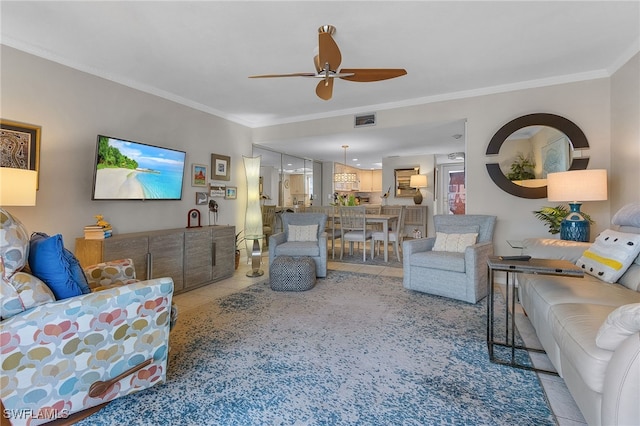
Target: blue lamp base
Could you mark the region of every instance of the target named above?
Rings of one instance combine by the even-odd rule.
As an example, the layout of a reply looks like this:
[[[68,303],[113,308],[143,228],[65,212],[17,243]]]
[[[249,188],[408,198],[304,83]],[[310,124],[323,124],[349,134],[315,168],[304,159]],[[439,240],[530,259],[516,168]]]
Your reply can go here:
[[[584,242],[589,242],[590,238],[590,225],[589,223],[580,212],[581,203],[569,203],[570,209],[570,213],[561,221],[560,238],[563,240],[577,241]]]

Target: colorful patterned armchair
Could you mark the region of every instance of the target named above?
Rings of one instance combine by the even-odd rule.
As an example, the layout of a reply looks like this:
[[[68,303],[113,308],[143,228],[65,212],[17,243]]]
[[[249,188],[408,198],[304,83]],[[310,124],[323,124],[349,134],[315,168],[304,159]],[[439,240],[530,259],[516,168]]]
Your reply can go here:
[[[0,397],[3,405],[2,416],[9,419],[12,425],[34,425],[65,417],[120,397],[164,382],[166,378],[169,333],[172,314],[171,303],[173,292],[172,278],[161,278],[144,281],[136,281],[132,262],[128,259],[96,265],[85,269],[91,293],[53,301],[53,294],[41,280],[22,271],[28,251],[22,243],[26,232],[20,222],[0,208],[0,258],[2,319],[0,323]],[[123,376],[120,380],[111,382],[116,376]]]

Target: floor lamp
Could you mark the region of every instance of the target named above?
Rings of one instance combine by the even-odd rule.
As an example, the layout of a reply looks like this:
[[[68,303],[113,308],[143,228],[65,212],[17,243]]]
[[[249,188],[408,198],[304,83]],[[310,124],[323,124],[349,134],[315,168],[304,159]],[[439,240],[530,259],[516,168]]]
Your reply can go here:
[[[265,273],[260,269],[261,259],[261,251],[260,242],[264,237],[263,230],[261,206],[260,205],[259,180],[261,157],[243,157],[247,186],[247,199],[245,219],[245,227],[244,231],[246,240],[253,240],[251,256],[252,264],[252,270],[247,273],[247,277],[256,277],[261,276]]]
[[[560,239],[566,240],[590,242],[590,224],[580,212],[581,201],[600,201],[607,200],[607,172],[603,169],[590,169],[588,170],[577,170],[547,174],[547,192],[549,201],[569,202],[570,212],[561,222]]]

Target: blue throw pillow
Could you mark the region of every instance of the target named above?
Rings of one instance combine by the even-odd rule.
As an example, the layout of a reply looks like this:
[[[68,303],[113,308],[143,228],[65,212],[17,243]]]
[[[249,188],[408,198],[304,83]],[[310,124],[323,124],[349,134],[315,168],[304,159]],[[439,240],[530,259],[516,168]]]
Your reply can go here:
[[[85,275],[78,261],[73,254],[64,248],[62,236],[58,234],[50,237],[43,233],[35,233],[31,235],[29,255],[29,265],[31,273],[46,283],[58,300],[89,293],[90,291]]]

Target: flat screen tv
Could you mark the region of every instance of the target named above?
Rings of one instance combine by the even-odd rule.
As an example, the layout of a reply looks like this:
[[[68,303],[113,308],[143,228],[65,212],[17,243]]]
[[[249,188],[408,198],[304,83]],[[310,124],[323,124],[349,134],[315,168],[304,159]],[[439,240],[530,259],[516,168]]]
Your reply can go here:
[[[154,146],[107,136],[98,135],[97,139],[92,196],[92,200],[181,200],[182,192],[186,153],[182,151]]]

